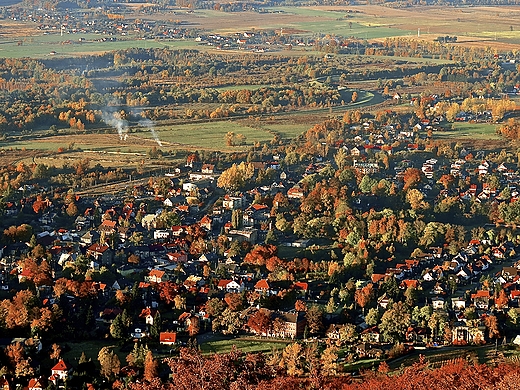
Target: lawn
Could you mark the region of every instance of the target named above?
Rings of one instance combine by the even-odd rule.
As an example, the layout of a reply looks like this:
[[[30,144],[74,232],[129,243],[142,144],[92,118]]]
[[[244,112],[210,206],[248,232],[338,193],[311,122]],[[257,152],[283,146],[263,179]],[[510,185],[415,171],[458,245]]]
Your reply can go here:
[[[203,353],[207,354],[218,353],[223,353],[230,352],[234,346],[235,347],[244,352],[259,352],[270,353],[273,348],[281,350],[292,341],[276,341],[265,339],[266,340],[248,338],[244,339],[237,338],[235,339],[224,339],[206,342],[199,345]]]
[[[124,363],[129,352],[121,352],[120,348],[116,344],[113,340],[89,340],[89,341],[74,343],[76,342],[70,342],[65,345],[71,349],[63,353],[62,357],[67,361],[73,364],[77,364],[83,352],[86,354],[87,359],[92,359],[92,361],[97,362],[98,354],[101,349],[106,346],[113,347],[114,352],[117,354],[121,362]]]

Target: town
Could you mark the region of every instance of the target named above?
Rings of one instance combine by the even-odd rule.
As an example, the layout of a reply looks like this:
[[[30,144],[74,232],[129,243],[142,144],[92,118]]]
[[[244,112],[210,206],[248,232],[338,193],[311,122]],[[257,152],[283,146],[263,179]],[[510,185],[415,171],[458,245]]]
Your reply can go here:
[[[415,389],[512,389],[520,371],[520,164],[518,104],[520,72],[513,5],[490,14],[488,7],[351,4],[296,5],[291,2],[179,2],[45,1],[33,0],[0,7],[0,387],[4,389],[187,389]]]

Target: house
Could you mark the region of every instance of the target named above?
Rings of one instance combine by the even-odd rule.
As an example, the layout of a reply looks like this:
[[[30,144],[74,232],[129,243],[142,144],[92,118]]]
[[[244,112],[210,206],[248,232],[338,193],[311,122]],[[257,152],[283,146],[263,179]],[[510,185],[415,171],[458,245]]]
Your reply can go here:
[[[303,198],[305,194],[303,188],[302,188],[298,186],[293,186],[295,187],[290,188],[287,193],[287,197],[290,199],[301,199]]]
[[[284,325],[283,327],[283,331],[276,335],[278,337],[296,339],[302,337],[307,323],[304,312],[291,313],[289,312],[278,312],[276,317],[283,321]]]
[[[108,220],[104,220],[99,227],[98,230],[105,233],[105,235],[111,235],[115,233],[116,231],[116,229],[117,221]]]
[[[441,297],[436,297],[432,298],[432,306],[434,310],[440,310],[444,309],[445,300]]]
[[[92,257],[97,263],[104,264],[111,264],[113,257],[113,251],[108,245],[104,244],[95,243],[89,247],[86,252],[87,257]]]
[[[172,235],[172,231],[170,230],[154,230],[154,239],[157,240],[168,240]]]
[[[90,230],[83,234],[80,238],[81,243],[88,245],[91,245],[99,241],[100,237],[100,235],[97,231],[93,230]]]
[[[484,342],[484,338],[485,326],[469,326],[463,322],[456,322],[452,329],[452,343],[456,345],[475,344],[479,344]]]
[[[149,325],[153,325],[155,316],[158,314],[158,310],[153,308],[148,307],[144,309],[143,309],[139,315],[139,318],[144,319],[146,324]]]
[[[222,204],[223,208],[230,210],[241,209],[245,207],[246,200],[244,196],[243,195],[239,195],[235,196],[226,194],[224,197],[223,202]]]
[[[201,170],[202,173],[205,174],[213,174],[215,169],[215,166],[212,164],[203,164]]]
[[[465,309],[466,307],[466,301],[464,298],[460,297],[456,297],[452,298],[452,309],[456,311],[461,311]]]
[[[378,327],[377,326],[373,326],[373,327],[368,328],[361,332],[360,336],[362,341],[365,343],[380,343],[382,339],[381,334]]]
[[[34,378],[30,379],[28,386],[28,390],[43,390],[47,388],[47,382],[45,378],[41,377],[37,378]]]
[[[471,295],[471,298],[476,308],[479,309],[487,310],[489,308],[489,304],[491,297],[490,292],[487,290],[478,290],[476,293]]]
[[[200,226],[211,232],[212,228],[212,218],[207,215],[205,215],[200,221]]]
[[[163,345],[168,345],[170,346],[175,344],[176,342],[176,332],[160,332],[160,344]]]
[[[242,242],[246,241],[254,245],[257,241],[258,237],[258,229],[253,228],[248,227],[239,230],[235,229],[228,230],[228,239],[231,241],[235,241]]]
[[[266,279],[260,279],[254,286],[255,291],[261,294],[266,295],[273,295],[276,293],[272,288],[268,280]]]
[[[68,378],[69,375],[72,370],[72,366],[68,364],[62,359],[60,359],[60,360],[56,365],[52,367],[51,372],[51,376],[56,376],[56,378],[61,380],[64,381]]]
[[[156,269],[152,269],[146,278],[150,283],[161,283],[169,280],[168,276],[166,275],[165,271]]]
[[[240,293],[245,290],[245,286],[244,282],[238,283],[237,281],[229,279],[223,279],[221,280],[220,280],[217,286],[218,290],[224,290],[227,292]]]

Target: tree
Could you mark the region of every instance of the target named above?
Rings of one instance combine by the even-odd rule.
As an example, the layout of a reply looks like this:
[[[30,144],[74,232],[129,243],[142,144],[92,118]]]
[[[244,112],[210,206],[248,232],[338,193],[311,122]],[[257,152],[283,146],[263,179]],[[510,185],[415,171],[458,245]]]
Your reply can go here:
[[[220,298],[210,298],[206,303],[206,313],[211,317],[216,317],[220,315],[224,310],[225,309],[225,305],[224,304]]]
[[[186,298],[180,295],[176,295],[174,298],[174,300],[175,308],[178,310],[185,310],[186,306]]]
[[[58,344],[54,343],[51,347],[50,358],[56,361],[60,359],[61,353],[61,348]]]
[[[248,318],[247,326],[253,330],[258,334],[263,335],[267,335],[272,327],[272,322],[270,316],[263,310],[259,310]]]
[[[338,349],[336,346],[330,345],[322,352],[321,359],[321,366],[323,371],[326,375],[333,376],[337,374],[337,369]]]
[[[304,374],[303,366],[304,362],[303,361],[302,346],[297,343],[287,345],[282,354],[282,360],[280,363],[281,366],[285,367],[288,375],[293,376],[300,376]]]
[[[307,321],[307,326],[311,334],[315,335],[320,333],[323,329],[323,310],[318,305],[313,305],[306,311],[305,317]]]
[[[217,181],[217,186],[224,189],[229,190],[235,191],[240,189],[244,187],[248,181],[248,180],[252,178],[254,174],[254,166],[250,163],[242,162],[238,165],[234,164],[220,175]]]
[[[199,333],[200,329],[200,321],[198,317],[196,316],[191,316],[190,319],[188,328],[188,332],[191,338],[195,336]]]
[[[150,327],[150,336],[155,339],[159,339],[160,333],[162,329],[162,320],[161,315],[159,311],[157,311],[153,319],[153,323]]]
[[[495,305],[498,309],[502,309],[508,306],[509,300],[506,293],[503,289],[501,289],[498,296],[495,300]]]
[[[484,323],[488,331],[489,338],[491,339],[495,339],[500,337],[500,332],[497,319],[495,315],[490,315],[486,317],[485,316]]]
[[[373,285],[372,283],[367,284],[367,285],[360,289],[356,290],[355,295],[355,300],[358,305],[363,309],[363,313],[366,306],[370,303],[374,296],[374,292]]]
[[[365,317],[365,321],[367,325],[372,326],[376,325],[379,322],[380,318],[380,314],[378,308],[370,308],[368,312]]]
[[[406,201],[409,203],[412,210],[420,210],[429,209],[429,204],[423,199],[425,198],[423,193],[416,189],[410,189],[406,194]]]
[[[139,343],[135,343],[132,351],[127,355],[126,360],[129,365],[139,368],[143,368],[145,364],[145,360],[148,352],[150,352],[147,346]]]
[[[244,320],[240,315],[240,313],[230,310],[230,308],[226,308],[221,315],[215,318],[212,323],[212,330],[216,331],[220,330],[223,334],[228,335],[234,334],[238,333],[244,324]]]
[[[407,168],[403,175],[404,185],[403,190],[406,191],[409,189],[413,188],[419,184],[422,181],[423,175],[421,170],[417,168]]]
[[[307,310],[307,306],[305,302],[301,300],[297,299],[295,303],[295,310],[298,312],[306,312]]]
[[[118,314],[114,319],[110,326],[110,335],[114,338],[118,340],[120,340],[126,337],[127,331],[127,330],[124,323],[123,324],[123,319],[121,314]]]
[[[244,301],[244,297],[242,294],[236,293],[226,293],[224,299],[225,301],[231,311],[237,311],[241,310],[244,306],[245,302]]]
[[[157,360],[154,359],[152,352],[148,350],[145,360],[144,365],[144,379],[150,382],[157,378],[158,374],[158,364]]]
[[[98,356],[98,360],[101,366],[100,374],[109,379],[110,379],[119,374],[120,370],[120,360],[111,348],[105,346],[99,351]]]
[[[403,302],[397,302],[383,314],[379,327],[385,339],[391,342],[397,342],[403,340],[406,332],[411,323],[411,317],[408,311],[408,309]]]
[[[356,326],[352,324],[344,324],[339,330],[340,341],[351,343],[357,341],[357,340],[359,336],[356,330]]]

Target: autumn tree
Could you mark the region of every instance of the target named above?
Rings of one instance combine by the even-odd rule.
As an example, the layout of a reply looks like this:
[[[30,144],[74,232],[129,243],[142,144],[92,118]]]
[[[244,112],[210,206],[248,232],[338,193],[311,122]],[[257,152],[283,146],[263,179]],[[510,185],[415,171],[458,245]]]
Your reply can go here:
[[[148,350],[148,351],[145,358],[144,367],[144,379],[150,382],[154,380],[154,379],[158,377],[158,362],[153,356],[152,352]]]
[[[188,334],[192,337],[196,336],[199,333],[200,329],[200,321],[198,317],[196,316],[191,316],[190,319],[188,329]]]
[[[417,168],[407,168],[403,176],[404,185],[403,190],[406,191],[410,189],[415,187],[422,181],[423,175],[421,170]]]
[[[362,308],[364,313],[364,311],[366,306],[372,301],[374,297],[374,292],[373,285],[374,284],[370,283],[360,289],[356,290],[354,297],[357,304]]]
[[[294,343],[286,346],[282,354],[282,359],[279,366],[285,367],[287,374],[291,376],[300,376],[304,374],[304,370],[303,353],[302,355],[303,350],[302,346],[298,343]]]
[[[307,306],[305,302],[299,299],[295,301],[295,310],[298,312],[306,312],[307,310]]]
[[[323,374],[332,376],[337,374],[338,366],[337,362],[338,356],[338,348],[330,344],[321,354],[321,359],[322,371],[325,373]]]
[[[259,310],[248,318],[247,326],[253,330],[260,335],[267,335],[270,330],[271,330],[272,326],[272,322],[269,314],[264,311],[266,310]]]
[[[244,297],[242,294],[238,293],[226,293],[224,299],[228,307],[231,311],[236,311],[241,310],[244,306],[245,302],[244,301]]]
[[[318,334],[322,331],[324,326],[323,323],[323,311],[321,307],[316,305],[312,305],[314,306],[309,307],[305,315],[307,322],[307,326],[309,330],[310,334],[314,335]]]
[[[58,344],[54,343],[53,343],[51,347],[50,358],[56,361],[60,359],[62,350],[61,351],[61,347]]]
[[[145,360],[147,355],[150,351],[146,345],[139,343],[134,343],[133,350],[127,355],[126,360],[129,365],[140,368],[143,368],[145,364]]]
[[[99,351],[98,356],[98,360],[101,366],[100,374],[109,379],[110,379],[119,374],[120,368],[120,361],[118,357],[111,348],[105,346]]]
[[[217,186],[224,189],[234,191],[238,190],[242,188],[247,184],[248,180],[252,178],[254,174],[254,166],[250,163],[242,162],[239,164],[234,164],[220,175],[217,181]]]

